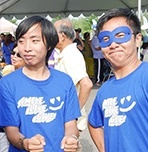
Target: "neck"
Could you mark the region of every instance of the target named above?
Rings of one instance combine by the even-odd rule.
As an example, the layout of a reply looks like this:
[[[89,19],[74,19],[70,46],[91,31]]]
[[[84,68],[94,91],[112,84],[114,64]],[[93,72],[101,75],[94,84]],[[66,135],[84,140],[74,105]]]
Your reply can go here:
[[[37,67],[25,66],[23,69],[23,73],[28,77],[35,80],[46,80],[50,75],[50,73],[47,67],[46,66],[42,67]]]
[[[69,45],[73,43],[73,41],[68,39],[69,40],[65,41],[65,44],[64,42],[60,50],[62,52],[64,48],[65,48]]]
[[[116,79],[119,79],[125,77],[131,73],[139,67],[139,66],[142,62],[141,61],[137,59],[137,60],[131,62],[125,66],[121,68],[119,68],[113,67],[113,69]]]

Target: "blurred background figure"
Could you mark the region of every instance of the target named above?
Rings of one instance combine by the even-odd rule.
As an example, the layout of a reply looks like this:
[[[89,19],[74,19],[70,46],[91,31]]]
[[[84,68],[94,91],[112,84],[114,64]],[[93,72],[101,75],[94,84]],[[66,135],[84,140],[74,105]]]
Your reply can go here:
[[[81,34],[81,29],[79,28],[77,29],[75,29],[76,35],[76,37],[73,42],[77,44],[77,48],[82,52],[84,48],[84,44],[80,34]]]
[[[2,33],[0,35],[0,79],[2,76],[2,70],[6,64],[5,63],[3,56],[2,47],[2,43],[4,40],[5,35],[6,34]]]
[[[93,55],[91,47],[90,33],[89,32],[85,32],[83,38],[84,36],[84,42],[83,40],[84,44],[84,48],[82,53],[84,57],[86,65],[86,69],[88,74],[90,78],[93,78],[94,76],[94,64]]]
[[[75,42],[74,44],[73,41],[75,34],[72,23],[71,22],[69,19],[62,19],[55,22],[54,25],[58,33],[59,39],[59,41],[57,45],[56,46],[56,50],[57,54],[60,54],[54,59],[56,59],[54,68],[63,72],[67,73],[72,79],[75,85],[77,92],[79,100],[81,111],[82,116],[78,118],[77,125],[78,128],[80,132],[87,128],[87,113],[85,107],[85,105],[88,99],[93,85],[86,71],[85,61],[83,56],[81,52],[78,49]]]
[[[11,34],[7,34],[9,35],[6,35],[2,43],[1,44],[2,51],[4,59],[6,64],[11,64],[11,58],[10,55],[11,57],[11,52],[14,46],[14,41],[12,40],[13,38]]]
[[[15,42],[13,50],[11,52],[11,62],[12,64],[7,65],[3,68],[2,73],[3,77],[4,76],[10,73],[19,68],[24,66],[25,64],[25,62],[21,57],[18,51],[17,45]]]
[[[1,43],[4,42],[5,36],[5,34],[3,33],[0,34]]]
[[[142,37],[143,43],[141,47],[141,51],[142,59],[144,61],[148,61],[148,36],[144,36]],[[147,28],[148,28],[148,27],[147,26]]]
[[[142,47],[142,49],[143,61],[148,61],[148,42],[143,42]]]
[[[95,85],[100,86],[102,85],[104,78],[104,71],[105,73],[104,66],[104,60],[105,60],[101,49],[99,41],[97,37],[98,32],[97,31],[96,29],[95,32],[95,33],[93,37],[92,36],[91,46],[93,54],[94,62],[94,72],[95,78],[94,82],[95,80]]]

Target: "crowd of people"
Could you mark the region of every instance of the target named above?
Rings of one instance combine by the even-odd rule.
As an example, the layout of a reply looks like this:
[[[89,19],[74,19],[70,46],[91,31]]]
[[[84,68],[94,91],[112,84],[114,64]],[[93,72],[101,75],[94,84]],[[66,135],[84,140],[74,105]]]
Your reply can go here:
[[[110,10],[100,17],[98,21],[95,33],[91,40],[89,31],[84,33],[83,40],[80,34],[82,32],[80,28],[75,30],[70,20],[66,18],[58,20],[54,23],[38,15],[31,16],[22,21],[17,28],[15,38],[10,34],[5,35],[1,33],[1,52],[2,60],[5,64],[1,69],[0,90],[0,152],[50,152],[83,152],[83,148],[79,139],[84,129],[88,128],[91,137],[99,152],[147,152],[148,142],[147,138],[148,130],[147,124],[148,120],[148,77],[146,57],[148,53],[148,46],[146,42],[141,46],[142,38],[140,22],[136,14],[128,9],[119,8]],[[85,106],[90,95],[93,83],[99,87],[96,95],[89,113],[86,112]],[[104,81],[104,76],[106,63],[110,66],[114,74],[110,79]],[[143,61],[138,58],[138,48],[142,47]],[[91,81],[94,77],[94,82]]]

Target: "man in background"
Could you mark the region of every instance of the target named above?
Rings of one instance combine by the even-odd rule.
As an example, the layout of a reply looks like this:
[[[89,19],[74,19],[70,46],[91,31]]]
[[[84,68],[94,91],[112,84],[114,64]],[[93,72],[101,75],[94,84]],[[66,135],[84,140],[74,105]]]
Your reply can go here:
[[[93,53],[94,63],[94,69],[95,81],[95,85],[100,86],[101,86],[104,78],[104,60],[103,53],[102,53],[98,38],[97,37],[97,33],[99,32],[95,31],[95,33],[92,39],[91,44],[91,48]]]
[[[59,38],[59,42],[56,47],[59,51],[59,57],[57,61],[57,64],[55,64],[55,69],[57,69],[66,73],[71,76],[72,79],[76,87],[79,99],[80,106],[82,115],[78,120],[77,126],[80,131],[84,130],[87,126],[87,117],[85,109],[85,104],[87,101],[91,90],[93,85],[86,72],[86,68],[84,58],[82,54],[78,49],[75,42],[74,44],[73,41],[75,37],[75,31],[74,31],[72,23],[67,19],[62,19],[55,22],[54,25],[57,31]]]

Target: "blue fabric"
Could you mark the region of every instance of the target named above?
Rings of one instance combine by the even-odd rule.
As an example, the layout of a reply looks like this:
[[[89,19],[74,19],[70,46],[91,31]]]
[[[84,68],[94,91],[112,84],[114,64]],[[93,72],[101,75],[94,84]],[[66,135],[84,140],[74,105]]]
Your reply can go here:
[[[11,52],[14,46],[14,42],[11,42],[8,46],[3,43],[2,46],[3,57],[4,57],[6,65],[7,64],[11,64]]]
[[[143,36],[143,41],[144,43],[148,43],[148,36]]]
[[[112,31],[103,31],[99,33],[98,38],[100,42],[100,46],[103,48],[107,47],[111,45],[111,43],[115,42],[118,43],[123,43],[128,42],[131,38],[132,33],[129,27],[125,26],[121,26],[117,28],[116,28]]]
[[[50,69],[51,75],[47,80],[43,81],[36,81],[31,79],[27,77],[22,73],[22,69],[19,69],[4,77],[0,81],[0,109],[1,115],[0,122],[0,126],[16,126],[20,128],[20,132],[27,138],[29,138],[37,134],[41,134],[45,137],[46,143],[44,151],[47,152],[63,152],[60,148],[61,141],[64,135],[64,124],[69,121],[77,118],[81,115],[79,109],[80,109],[77,95],[76,90],[71,78],[67,75],[59,71],[53,70],[55,69]],[[11,144],[10,146],[9,152],[13,152],[22,151],[15,149]]]
[[[109,80],[105,82],[99,90],[95,99],[91,110],[88,117],[88,120],[91,125],[96,128],[104,126],[105,140],[105,152],[146,152],[148,149],[148,105],[148,63],[144,62],[133,72],[124,78],[117,80],[113,77]]]

